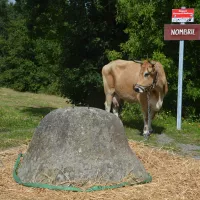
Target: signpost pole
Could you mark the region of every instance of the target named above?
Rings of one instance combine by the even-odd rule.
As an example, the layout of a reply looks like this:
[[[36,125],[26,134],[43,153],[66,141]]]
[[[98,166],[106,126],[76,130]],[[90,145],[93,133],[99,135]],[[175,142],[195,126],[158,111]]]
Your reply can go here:
[[[177,106],[177,130],[181,130],[181,126],[182,120],[181,121],[182,115],[182,91],[183,75],[183,65],[184,49],[184,40],[180,40],[179,45],[179,61],[178,78],[178,89]],[[187,7],[181,7],[181,9],[185,9]],[[185,23],[180,23],[183,24]]]
[[[178,89],[177,106],[177,130],[181,130],[181,126],[182,110],[182,90],[183,74],[183,64],[184,48],[184,40],[180,40],[179,45],[179,61],[178,78]]]

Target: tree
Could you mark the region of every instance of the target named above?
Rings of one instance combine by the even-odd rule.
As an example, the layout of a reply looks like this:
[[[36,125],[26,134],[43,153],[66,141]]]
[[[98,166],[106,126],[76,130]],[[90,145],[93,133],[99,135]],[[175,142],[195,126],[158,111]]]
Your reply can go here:
[[[113,50],[119,50],[120,41],[124,41],[125,35],[122,30],[122,25],[116,23],[115,17],[116,15],[116,9],[115,7],[116,1],[103,0],[95,1],[89,1],[78,0],[74,1],[69,1],[64,14],[65,18],[66,31],[64,33],[62,43],[62,53],[61,68],[62,74],[61,79],[62,87],[61,85],[62,94],[69,97],[75,104],[79,103],[85,105],[97,106],[99,102],[103,107],[104,98],[101,74],[102,67],[108,62],[109,52]]]
[[[60,46],[58,41],[54,37],[52,40],[52,35],[54,35],[54,29],[46,31],[44,35],[39,35],[34,37],[34,31],[29,29],[29,16],[27,8],[27,2],[19,0],[17,0],[15,5],[7,5],[8,14],[7,15],[7,25],[5,28],[8,37],[1,36],[1,48],[3,53],[2,58],[0,62],[0,72],[1,70],[0,79],[0,85],[5,87],[10,87],[20,91],[44,92],[54,94],[58,94],[59,89],[58,78],[58,69],[60,52]]]

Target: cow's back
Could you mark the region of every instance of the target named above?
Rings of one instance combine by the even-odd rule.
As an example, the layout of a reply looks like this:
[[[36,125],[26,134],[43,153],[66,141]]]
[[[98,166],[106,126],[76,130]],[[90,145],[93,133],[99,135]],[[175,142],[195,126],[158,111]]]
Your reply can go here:
[[[138,93],[136,93],[133,89],[134,86],[137,82],[139,76],[140,68],[140,64],[136,63],[132,61],[118,60],[114,61],[113,61],[103,67],[102,72],[104,79],[110,79],[112,76],[113,81],[112,86],[116,94],[122,99],[129,102],[137,101],[137,97]]]

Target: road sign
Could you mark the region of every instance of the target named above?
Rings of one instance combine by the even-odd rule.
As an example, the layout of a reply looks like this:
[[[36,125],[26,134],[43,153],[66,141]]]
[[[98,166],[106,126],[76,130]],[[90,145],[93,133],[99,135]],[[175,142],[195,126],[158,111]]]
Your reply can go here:
[[[182,23],[190,22],[194,22],[194,9],[192,8],[182,8],[180,9],[172,9],[172,22],[180,22],[178,23],[184,22]]]
[[[164,27],[164,40],[200,40],[200,24],[165,24]]]

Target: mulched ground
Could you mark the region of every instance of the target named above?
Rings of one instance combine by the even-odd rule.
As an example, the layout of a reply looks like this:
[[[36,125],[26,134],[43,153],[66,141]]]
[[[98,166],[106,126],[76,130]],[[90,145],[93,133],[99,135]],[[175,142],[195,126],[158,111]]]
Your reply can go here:
[[[129,186],[117,189],[94,192],[63,192],[44,189],[37,189],[25,187],[17,184],[13,179],[12,172],[15,161],[20,151],[25,152],[28,146],[23,146],[0,152],[0,200],[72,200],[113,200],[183,200],[195,200],[200,199],[200,160],[195,160],[188,157],[182,157],[161,149],[153,148],[140,143],[133,142],[129,142],[130,146],[144,165],[146,169],[151,175],[153,179],[151,183],[141,185]]]

